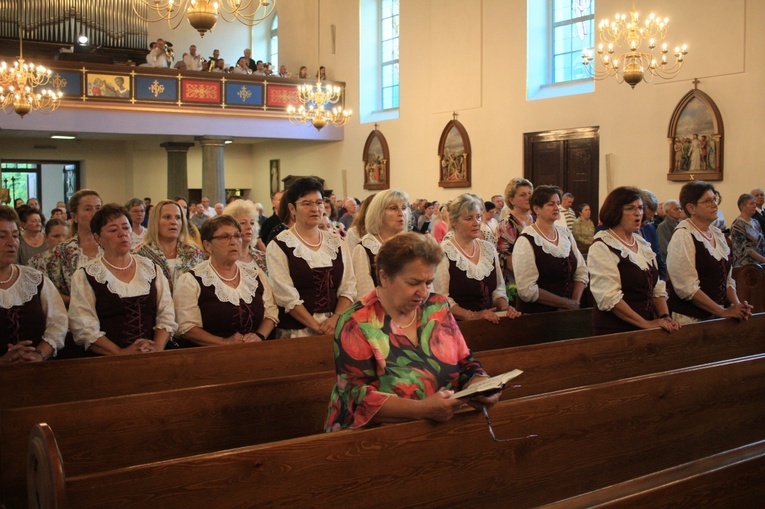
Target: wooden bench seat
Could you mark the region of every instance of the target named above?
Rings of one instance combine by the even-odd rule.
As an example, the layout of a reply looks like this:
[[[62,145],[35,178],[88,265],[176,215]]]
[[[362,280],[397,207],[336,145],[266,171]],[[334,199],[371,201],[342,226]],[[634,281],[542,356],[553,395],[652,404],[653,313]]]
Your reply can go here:
[[[444,424],[421,421],[311,436],[77,476],[66,474],[68,457],[59,453],[50,429],[38,428],[31,436],[29,489],[36,507],[108,508],[141,508],[330,507],[351,504],[355,507],[464,507],[485,504],[519,508],[551,503],[765,439],[765,354],[500,402],[490,413],[499,438],[526,437],[516,441],[492,442],[482,415],[476,411],[463,412]]]
[[[757,313],[765,311],[765,268],[760,264],[749,264],[744,266],[733,268],[732,275],[736,283],[738,295],[741,301],[745,300],[753,306],[753,312]]]
[[[660,508],[692,507],[725,507],[732,508],[761,507],[765,494],[765,444],[765,440],[754,443],[633,479],[591,492],[543,506],[543,509],[585,509],[589,508],[610,509],[643,507]]]
[[[28,431],[37,422],[46,422],[56,429],[61,451],[68,460],[67,473],[77,475],[112,468],[321,433],[330,392],[335,380],[334,371],[312,374],[236,383],[5,410],[0,413],[0,480],[10,498],[22,494],[24,446]],[[526,371],[518,381],[521,387],[506,390],[503,397],[507,399],[593,384],[631,376],[739,357],[765,352],[765,315],[758,315],[750,321],[741,323],[722,320],[691,325],[671,335],[659,329],[564,341],[559,343],[528,346],[485,352],[477,356],[495,373],[519,367]]]
[[[193,348],[162,352],[161,354],[121,357],[75,359],[9,367],[0,371],[0,387],[45,387],[46,390],[0,391],[0,409],[28,406],[156,391],[334,370],[333,338],[329,335],[290,340],[281,340],[221,347]],[[503,318],[500,324],[495,325],[483,320],[460,322],[471,350],[478,351],[586,336],[590,335],[591,309],[555,313],[555,326],[551,327],[550,313],[523,316],[515,320]]]

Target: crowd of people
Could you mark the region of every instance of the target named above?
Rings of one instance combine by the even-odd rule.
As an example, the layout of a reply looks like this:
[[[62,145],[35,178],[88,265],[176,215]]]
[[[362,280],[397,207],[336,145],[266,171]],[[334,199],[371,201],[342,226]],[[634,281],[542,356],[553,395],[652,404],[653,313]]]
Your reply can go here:
[[[149,50],[146,56],[146,63],[140,65],[157,68],[172,68],[183,70],[254,75],[287,78],[310,79],[306,65],[300,67],[297,73],[290,72],[285,64],[280,65],[277,71],[271,63],[252,59],[252,50],[248,48],[243,50],[243,55],[235,60],[225,60],[218,49],[214,49],[211,56],[206,59],[199,53],[196,45],[190,45],[189,50],[176,59],[175,51],[172,44],[160,38],[156,41],[151,42]],[[327,79],[325,66],[320,66],[314,77],[319,78],[323,81]]]
[[[198,204],[177,196],[152,205],[150,198],[128,200],[126,204],[103,203],[98,191],[78,190],[66,204],[59,202],[47,222],[36,199],[0,208],[0,365],[43,361],[58,355],[117,355],[151,353],[173,348],[241,343],[334,333],[338,380],[328,409],[327,430],[424,417],[443,421],[467,403],[479,409],[496,403],[497,394],[456,401],[450,396],[487,376],[468,349],[455,321],[481,319],[497,324],[500,317],[580,308],[586,287],[593,295],[593,332],[599,334],[659,327],[670,333],[689,323],[718,316],[746,320],[753,308],[737,296],[732,268],[765,261],[765,192],[759,188],[738,197],[739,214],[728,231],[719,210],[720,195],[712,184],[695,180],[682,186],[678,198],[659,202],[651,191],[618,186],[602,202],[596,226],[587,203],[576,204],[575,196],[555,187],[513,177],[503,193],[487,200],[465,193],[444,204],[424,199],[410,200],[406,193],[391,188],[361,200],[326,196],[322,182],[309,176],[272,195],[273,214],[267,218],[262,206],[236,196],[213,206],[205,195]]]

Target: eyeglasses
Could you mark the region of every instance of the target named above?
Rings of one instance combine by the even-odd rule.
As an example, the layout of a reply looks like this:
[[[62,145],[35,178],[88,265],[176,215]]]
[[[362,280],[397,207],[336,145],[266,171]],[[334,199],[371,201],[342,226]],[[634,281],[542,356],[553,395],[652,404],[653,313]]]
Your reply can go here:
[[[306,208],[323,208],[324,206],[324,202],[323,200],[313,201],[303,200],[296,203],[299,205]]]
[[[643,206],[638,206],[630,205],[632,206],[627,206],[623,207],[623,211],[629,213],[633,213],[637,211],[638,211],[643,214],[644,208]]]
[[[499,442],[524,440],[537,437],[539,435],[533,434],[528,435],[521,437],[510,438],[502,439],[498,439],[495,434],[488,413],[488,409],[486,406],[482,406],[482,411],[488,425],[489,432],[494,442]]]
[[[224,234],[210,237],[213,239],[221,239],[225,241],[225,242],[229,242],[233,239],[238,242],[242,241],[243,236],[241,234],[237,233],[238,234]]]
[[[720,202],[719,198],[715,197],[713,198],[708,198],[696,202],[697,205],[711,206],[713,204],[718,206]]]

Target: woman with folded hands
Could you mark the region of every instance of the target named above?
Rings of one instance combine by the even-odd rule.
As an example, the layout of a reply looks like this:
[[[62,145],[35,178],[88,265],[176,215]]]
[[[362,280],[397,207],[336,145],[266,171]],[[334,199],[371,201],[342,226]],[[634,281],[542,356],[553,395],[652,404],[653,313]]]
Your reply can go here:
[[[270,335],[278,321],[278,312],[268,280],[262,270],[254,264],[245,263],[240,260],[242,250],[243,238],[239,222],[231,215],[222,215],[206,220],[200,232],[205,251],[210,254],[210,258],[182,275],[177,282],[174,297],[179,336],[188,343],[201,346],[224,345],[265,340]]]

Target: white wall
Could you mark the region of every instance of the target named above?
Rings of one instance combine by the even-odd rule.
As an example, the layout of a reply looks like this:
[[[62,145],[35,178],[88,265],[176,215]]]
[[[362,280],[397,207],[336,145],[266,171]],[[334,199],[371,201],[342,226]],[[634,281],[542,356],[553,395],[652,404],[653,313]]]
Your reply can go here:
[[[637,0],[638,7],[655,8],[657,13],[672,18],[668,42],[689,44],[688,62],[678,78],[667,82],[639,85],[634,89],[609,81],[596,83],[594,93],[548,100],[526,101],[526,0],[475,0],[468,2],[432,0],[401,0],[401,117],[378,124],[391,149],[391,186],[407,191],[412,198],[448,199],[468,190],[486,197],[501,192],[509,178],[523,174],[523,133],[584,126],[600,126],[601,200],[606,194],[605,157],[611,153],[615,164],[614,185],[636,185],[654,190],[661,200],[676,196],[682,184],[666,181],[669,156],[666,135],[673,110],[680,99],[693,87],[692,78],[700,79],[699,88],[714,98],[722,114],[725,127],[724,181],[716,183],[724,197],[723,210],[730,223],[737,213],[735,202],[739,194],[763,183],[758,146],[765,124],[765,99],[760,89],[765,79],[765,31],[765,2],[750,0]],[[249,147],[236,143],[226,147],[226,186],[252,188],[254,200],[268,203],[268,160],[280,158],[282,176],[316,174],[340,194],[351,193],[363,199],[362,150],[373,123],[360,124],[356,115],[344,129],[344,142],[265,140]],[[347,82],[346,106],[358,110],[358,0],[280,0],[279,7],[282,60],[294,71],[304,62],[313,74],[320,63],[326,65],[330,76]],[[119,201],[134,195],[159,198],[166,188],[166,156],[158,135],[145,142],[83,142],[72,145],[59,144],[57,152],[32,150],[32,143],[3,138],[0,130],[0,157],[73,159],[83,161],[84,183]],[[470,134],[473,151],[473,186],[469,189],[439,189],[437,147],[441,131],[455,110]],[[236,25],[221,24],[201,42],[195,31],[189,34],[206,56],[226,35],[234,38],[231,51],[239,54],[249,34],[249,28],[239,35]],[[201,186],[201,149],[197,146],[189,151],[189,186]],[[596,20],[630,7],[627,0],[597,0]],[[161,33],[178,45],[186,36],[179,32]],[[336,25],[334,54],[330,26]],[[450,52],[452,41],[466,46]],[[347,191],[342,189],[344,170],[347,174]]]

